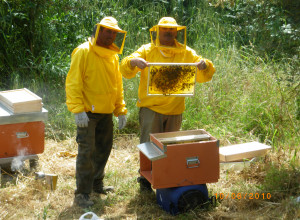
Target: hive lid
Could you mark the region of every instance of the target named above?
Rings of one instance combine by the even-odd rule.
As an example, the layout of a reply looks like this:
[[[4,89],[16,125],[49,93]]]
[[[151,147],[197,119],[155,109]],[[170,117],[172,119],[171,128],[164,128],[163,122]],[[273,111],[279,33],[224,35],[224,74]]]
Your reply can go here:
[[[25,88],[22,89],[10,90],[0,92],[0,102],[13,113],[15,114],[20,113],[31,112],[35,112],[42,111],[42,105],[43,107],[42,99],[38,96],[29,90]]]
[[[222,147],[219,148],[220,161],[223,162],[240,161],[244,159],[250,159],[256,157],[263,156],[271,147],[267,145],[259,143],[260,142],[248,142],[250,143],[239,144]]]

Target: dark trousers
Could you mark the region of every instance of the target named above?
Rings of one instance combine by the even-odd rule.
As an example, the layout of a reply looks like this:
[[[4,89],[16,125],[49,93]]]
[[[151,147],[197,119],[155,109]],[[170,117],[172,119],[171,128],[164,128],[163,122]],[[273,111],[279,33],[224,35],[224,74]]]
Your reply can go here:
[[[141,106],[139,113],[139,120],[141,132],[140,141],[140,143],[150,142],[150,138],[149,134],[152,133],[161,133],[166,132],[179,131],[182,123],[182,114],[178,115],[165,115],[155,112],[148,108],[142,107]]]
[[[161,133],[166,132],[179,131],[181,127],[182,121],[182,114],[178,115],[164,115],[151,110],[151,109],[145,107],[141,107],[139,113],[139,120],[141,133],[140,138],[140,143],[150,142],[150,133]],[[139,180],[142,187],[151,188],[151,184],[142,176],[140,180]],[[144,154],[140,152],[140,157],[145,157],[145,155],[143,155]]]
[[[77,135],[76,140],[78,144],[78,152],[76,164],[76,183],[77,189],[75,190],[75,194],[91,194],[93,187],[97,187],[102,184],[104,176],[104,170],[109,156],[112,148],[113,138],[113,129],[112,114],[99,114],[87,112],[89,119],[88,127],[82,128],[77,126]]]

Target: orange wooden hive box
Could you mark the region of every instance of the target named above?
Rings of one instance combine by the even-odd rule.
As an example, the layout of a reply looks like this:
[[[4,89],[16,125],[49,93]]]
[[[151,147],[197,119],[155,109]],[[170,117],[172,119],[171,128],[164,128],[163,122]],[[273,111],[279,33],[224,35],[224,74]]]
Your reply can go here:
[[[150,142],[145,143],[138,145],[140,152],[140,174],[146,178],[152,185],[154,189],[166,188],[201,184],[218,182],[219,176],[219,141],[201,128],[200,130],[194,130],[162,133],[150,134]]]
[[[10,157],[30,155],[43,153],[44,149],[44,129],[45,125],[41,120],[36,122],[32,122],[13,124],[4,125],[0,125],[0,135],[1,143],[0,158],[5,158]]]
[[[0,99],[0,141],[1,139],[0,148],[0,160],[4,162],[9,161],[2,158],[11,158],[16,156],[20,156],[33,155],[43,153],[44,149],[44,132],[45,126],[43,121],[47,119],[48,115],[48,111],[42,108],[38,111],[34,109],[34,112],[27,111],[26,105],[18,101],[22,106],[18,112],[13,111],[4,101]],[[13,90],[2,92],[0,93],[7,94],[12,94],[17,91],[18,92],[24,91],[24,97],[31,95],[29,90],[23,89],[25,90]],[[15,103],[13,99],[20,99],[20,96],[11,96],[10,99],[11,103]],[[34,100],[39,100],[37,95],[38,98],[33,97]],[[32,103],[29,102],[28,106],[32,106]]]

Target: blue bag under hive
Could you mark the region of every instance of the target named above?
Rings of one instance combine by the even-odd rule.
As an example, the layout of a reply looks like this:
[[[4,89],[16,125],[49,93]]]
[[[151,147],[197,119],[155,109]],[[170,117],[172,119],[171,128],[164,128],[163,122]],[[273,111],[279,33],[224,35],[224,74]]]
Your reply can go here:
[[[162,209],[169,213],[173,215],[178,215],[176,214],[182,213],[190,209],[192,209],[198,206],[204,205],[209,200],[207,187],[205,183],[200,185],[194,185],[179,187],[168,188],[158,189],[156,191],[156,196],[157,202]]]

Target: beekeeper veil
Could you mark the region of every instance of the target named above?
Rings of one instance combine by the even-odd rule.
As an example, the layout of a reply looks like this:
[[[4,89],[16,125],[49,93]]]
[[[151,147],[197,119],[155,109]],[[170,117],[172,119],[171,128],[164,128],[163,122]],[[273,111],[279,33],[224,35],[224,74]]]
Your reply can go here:
[[[92,45],[94,46],[105,47],[116,52],[120,54],[122,53],[125,41],[126,35],[127,32],[121,29],[118,25],[118,23],[116,19],[112,17],[104,17],[100,22],[95,25],[94,30],[92,36]],[[108,45],[104,46],[99,43],[99,39],[101,39],[101,34],[103,34],[103,30],[106,28],[110,30],[107,32],[113,33],[111,37],[109,37],[108,41]]]
[[[161,48],[164,49],[168,48],[169,49],[185,49],[186,47],[186,26],[184,26],[178,25],[175,19],[171,17],[165,17],[161,18],[158,24],[158,25],[153,26],[150,30],[151,43],[152,43],[156,46]],[[162,42],[162,32],[159,31],[164,29],[170,29],[176,31],[177,31],[175,36],[174,43],[172,46],[166,45]]]

